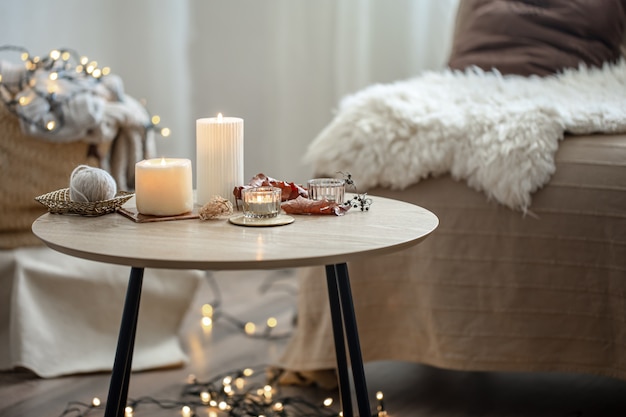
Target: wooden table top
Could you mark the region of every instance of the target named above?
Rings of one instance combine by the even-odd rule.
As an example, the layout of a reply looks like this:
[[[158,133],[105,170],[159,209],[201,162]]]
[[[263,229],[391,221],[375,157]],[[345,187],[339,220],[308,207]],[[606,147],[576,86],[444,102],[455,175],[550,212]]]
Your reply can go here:
[[[344,216],[324,215],[293,215],[295,221],[288,225],[268,227],[251,227],[234,225],[226,219],[204,221],[197,219],[137,223],[117,212],[97,217],[88,217],[45,213],[32,224],[33,233],[54,250],[84,259],[131,266],[176,269],[221,270],[273,269],[332,264],[356,261],[360,258],[389,253],[417,244],[435,230],[440,220],[431,212],[413,204],[376,196],[369,196],[374,200],[370,210],[365,212],[352,208]],[[125,205],[134,205],[134,198]]]

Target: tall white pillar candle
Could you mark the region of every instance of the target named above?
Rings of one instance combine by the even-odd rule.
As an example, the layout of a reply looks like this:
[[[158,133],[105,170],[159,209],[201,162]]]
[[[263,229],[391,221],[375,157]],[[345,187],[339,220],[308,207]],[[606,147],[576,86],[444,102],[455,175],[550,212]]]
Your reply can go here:
[[[183,214],[192,211],[193,207],[192,167],[190,159],[167,158],[143,160],[135,164],[135,195],[137,210],[142,214],[160,216],[170,216]]]
[[[196,141],[197,149],[196,174],[197,204],[203,205],[210,201],[213,196],[218,195],[229,200],[235,205],[235,199],[233,193],[234,187],[243,185],[244,162],[243,153],[243,144],[244,128],[243,119],[234,117],[223,117],[220,113],[217,117],[197,119],[196,124]]]

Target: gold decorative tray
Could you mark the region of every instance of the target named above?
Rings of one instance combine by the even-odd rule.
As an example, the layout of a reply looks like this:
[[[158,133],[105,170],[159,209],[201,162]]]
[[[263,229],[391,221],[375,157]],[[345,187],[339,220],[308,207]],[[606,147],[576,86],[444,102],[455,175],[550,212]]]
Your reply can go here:
[[[244,226],[261,227],[274,226],[278,226],[290,224],[294,222],[294,217],[280,213],[277,217],[269,218],[247,218],[243,215],[237,215],[229,218],[230,223],[237,225]]]
[[[98,216],[114,212],[127,201],[134,196],[134,193],[123,191],[119,191],[114,198],[106,200],[91,202],[79,202],[70,200],[70,192],[69,188],[64,188],[35,197],[35,200],[47,207],[50,213],[61,214],[77,214],[87,216]]]

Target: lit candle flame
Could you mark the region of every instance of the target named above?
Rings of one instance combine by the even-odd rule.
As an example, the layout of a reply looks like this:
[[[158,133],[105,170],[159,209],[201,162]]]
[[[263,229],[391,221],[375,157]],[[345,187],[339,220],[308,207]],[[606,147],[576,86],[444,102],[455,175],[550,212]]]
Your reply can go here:
[[[166,162],[164,157],[163,156],[160,163],[162,166],[166,165]]]
[[[218,123],[222,123],[223,119],[222,113],[218,113],[217,119]]]

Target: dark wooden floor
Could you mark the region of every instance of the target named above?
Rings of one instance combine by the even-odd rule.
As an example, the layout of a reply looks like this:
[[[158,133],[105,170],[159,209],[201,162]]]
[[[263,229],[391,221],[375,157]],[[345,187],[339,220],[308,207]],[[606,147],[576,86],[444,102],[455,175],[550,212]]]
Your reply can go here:
[[[584,417],[626,416],[626,382],[587,375],[458,372],[414,364],[391,362],[378,362],[365,365],[372,399],[376,391],[384,391],[385,407],[391,417],[429,416],[446,417],[474,416],[505,417],[521,416]],[[190,373],[202,381],[229,370],[275,363],[286,345],[286,339],[268,340],[248,337],[224,317],[217,320],[209,333],[200,326],[202,304],[213,299],[216,293],[208,283],[198,294],[183,327],[183,344],[190,357],[190,364],[182,368],[154,370],[132,374],[129,397],[138,398],[143,396],[173,400],[178,399]],[[69,402],[78,401],[89,403],[94,396],[105,400],[110,376],[104,373],[72,376],[41,380],[24,369],[0,373],[0,417],[55,417],[61,415]],[[274,333],[289,332],[295,307],[293,294],[297,285],[290,271],[254,272],[213,274],[221,290],[223,310],[242,321],[261,323],[269,316],[277,316],[279,324]],[[316,404],[330,396],[337,399],[337,392],[308,387],[283,387],[282,395],[303,397]],[[165,410],[146,405],[137,408],[135,416],[181,416],[180,408]],[[95,409],[88,415],[99,416],[104,412]],[[205,410],[197,416],[209,416]]]

